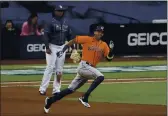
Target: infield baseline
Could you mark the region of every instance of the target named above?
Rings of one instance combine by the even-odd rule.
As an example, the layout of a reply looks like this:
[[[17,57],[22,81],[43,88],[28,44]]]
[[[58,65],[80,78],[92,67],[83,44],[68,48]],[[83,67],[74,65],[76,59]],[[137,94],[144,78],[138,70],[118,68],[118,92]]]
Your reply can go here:
[[[166,78],[138,78],[134,79],[105,79],[103,83],[101,84],[107,84],[122,83],[140,83],[145,82],[143,83],[148,82],[166,82]],[[1,87],[27,87],[40,86],[41,81],[38,81],[34,82],[1,82]],[[66,81],[62,81],[62,85],[69,85],[71,81],[72,80],[64,80]],[[89,84],[94,80],[89,80],[88,83],[85,84]],[[52,80],[51,82],[53,82]]]

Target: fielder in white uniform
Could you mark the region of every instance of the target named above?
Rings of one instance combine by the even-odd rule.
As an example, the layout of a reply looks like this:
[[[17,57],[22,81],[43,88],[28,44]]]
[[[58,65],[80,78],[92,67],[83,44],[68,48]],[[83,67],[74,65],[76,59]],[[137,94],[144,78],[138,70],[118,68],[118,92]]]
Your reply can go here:
[[[63,49],[64,46],[66,41],[70,41],[71,39],[71,30],[68,25],[67,22],[67,21],[63,16],[66,9],[66,8],[60,5],[56,7],[54,12],[53,15],[54,15],[52,19],[51,23],[45,25],[44,32],[42,37],[46,46],[46,61],[47,65],[44,73],[40,88],[39,87],[39,92],[41,95],[45,95],[50,82],[51,77],[54,72],[54,76],[53,89],[52,94],[56,94],[60,92],[61,84],[61,80],[64,63],[66,54],[65,52],[61,58],[57,57],[56,53]],[[74,47],[73,49],[75,51]],[[75,46],[71,46],[73,47]]]

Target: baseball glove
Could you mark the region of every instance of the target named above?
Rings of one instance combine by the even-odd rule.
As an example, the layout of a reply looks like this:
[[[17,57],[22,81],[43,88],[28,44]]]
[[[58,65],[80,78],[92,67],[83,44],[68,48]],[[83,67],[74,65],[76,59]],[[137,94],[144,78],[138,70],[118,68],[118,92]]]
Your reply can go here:
[[[80,54],[76,51],[78,50],[73,50],[70,57],[73,61],[74,63],[78,63],[80,61],[81,57]]]

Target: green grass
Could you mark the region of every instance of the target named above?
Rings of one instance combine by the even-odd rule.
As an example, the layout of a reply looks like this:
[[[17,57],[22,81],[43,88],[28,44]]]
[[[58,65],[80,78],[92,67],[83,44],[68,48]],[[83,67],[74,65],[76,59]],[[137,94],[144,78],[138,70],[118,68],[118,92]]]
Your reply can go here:
[[[140,82],[136,83],[119,83],[107,84],[103,84],[97,87],[92,93],[89,99],[89,101],[96,102],[116,103],[121,103],[138,104],[142,104],[161,105],[166,105],[167,96],[166,91],[166,82]],[[90,85],[88,84],[86,84],[79,89],[76,91],[82,92],[86,92]],[[76,98],[72,97],[74,98],[65,98],[62,100],[73,100],[77,101],[78,97]],[[68,87],[67,85],[63,85],[62,88],[63,89]],[[52,84],[48,87],[52,88]]]
[[[158,65],[166,65],[167,63],[167,61],[165,60],[161,60],[163,61],[128,61],[112,62],[102,62],[97,65],[98,67],[102,66],[106,67],[104,66],[143,66]],[[17,69],[31,69],[34,67],[26,67],[29,66],[45,66],[45,64],[39,64],[41,65],[37,64],[31,64],[27,65],[1,65],[1,70],[10,69],[14,69],[12,70]],[[65,65],[79,65],[77,64],[69,63],[65,63]]]
[[[92,94],[92,97],[89,99],[92,101],[100,102],[121,103],[145,104],[154,104],[165,105],[166,103],[166,82],[157,82],[153,83],[121,83],[123,84],[118,83],[112,84],[102,85],[97,88]],[[147,72],[123,72],[117,73],[119,72],[113,73],[104,73],[106,79],[107,78],[129,78],[146,77],[151,78],[149,77],[161,78],[159,77],[166,78],[166,71],[149,71]],[[166,60],[162,60],[164,61],[133,61],[127,62],[129,61],[123,62],[103,62],[98,65],[98,67],[101,66],[139,66],[160,65],[166,65]],[[1,75],[1,82],[10,81],[41,81],[43,75]],[[3,65],[2,64],[1,69],[12,69],[10,70],[19,69],[31,69],[25,66],[44,66],[45,64],[40,65],[32,64],[28,65]],[[64,74],[63,76],[63,80],[72,80],[75,76],[77,74]],[[85,92],[89,85],[85,85],[78,91]],[[66,63],[66,65],[75,65],[71,63],[70,63]],[[66,87],[68,86],[62,86],[64,87],[62,88]]]
[[[162,105],[166,105],[166,82],[162,82],[146,83],[141,82],[139,83],[118,83],[114,84],[100,85],[92,94],[89,100],[91,101],[100,102],[118,103],[124,103],[141,104],[151,104]],[[79,89],[80,92],[85,92],[89,85],[86,85]],[[77,100],[75,99],[70,99],[73,100]]]
[[[147,72],[131,72],[109,73],[104,73],[105,77],[108,78],[128,78],[145,77],[149,77],[147,78],[154,77],[166,77],[166,71],[149,71]],[[161,60],[163,61],[133,61],[127,62],[129,61],[113,62],[101,62],[98,66],[98,67],[103,66],[141,66],[158,65],[166,65],[166,60]],[[40,81],[42,79],[42,75],[1,75],[1,79],[2,83],[4,81]],[[30,69],[34,67],[27,67],[30,66],[45,66],[44,64],[38,65],[34,64],[31,64],[27,65],[2,65],[1,68],[2,70],[5,69],[13,70],[18,69]],[[74,78],[76,74],[64,74],[63,77],[63,79],[67,80],[71,79],[70,80]],[[66,63],[66,65],[74,65],[73,63]],[[76,65],[78,64],[74,64]]]
[[[153,78],[151,77],[155,78],[153,77],[158,78],[166,78],[166,71],[150,71],[148,72],[129,72],[113,73],[104,73],[106,79],[107,78],[136,78],[144,77]],[[43,75],[1,75],[1,82],[8,81],[41,81]],[[77,75],[75,74],[64,74],[63,76],[63,80],[71,80]]]

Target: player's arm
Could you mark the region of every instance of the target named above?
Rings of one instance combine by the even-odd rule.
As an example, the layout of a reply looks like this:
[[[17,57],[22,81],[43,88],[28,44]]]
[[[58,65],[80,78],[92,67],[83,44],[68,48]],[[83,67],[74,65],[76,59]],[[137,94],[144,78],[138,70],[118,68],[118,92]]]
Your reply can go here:
[[[67,38],[68,42],[69,41],[73,39],[73,36],[72,31],[70,27],[68,27]],[[70,46],[74,51],[75,49],[75,44],[72,44],[72,46]]]
[[[65,52],[66,51],[68,47],[72,46],[72,45],[77,43],[78,44],[83,44],[89,41],[90,41],[90,37],[89,39],[88,36],[75,36],[77,37],[73,39],[68,42],[64,47],[62,51]]]
[[[112,48],[109,53],[106,57],[107,60],[110,61],[112,60],[114,56]]]
[[[108,61],[111,61],[113,59],[114,55],[113,53],[114,45],[113,41],[110,41],[109,48],[106,43],[106,49],[105,47],[106,51],[105,49],[106,53],[105,51],[105,56]]]
[[[70,59],[72,59],[74,63],[75,63],[79,62],[81,58],[80,55],[75,48],[75,44],[76,43],[72,44],[71,49],[72,47],[72,53],[71,51]],[[67,35],[68,33],[67,37],[68,41],[72,40],[73,36],[73,35],[72,31],[70,27],[68,27],[68,31]]]
[[[78,44],[83,44],[89,41],[90,39],[89,40],[88,36],[75,36],[77,37],[71,40],[66,44],[62,50],[63,51],[58,52],[57,55],[59,57],[61,57],[64,52],[71,46],[72,46],[72,45],[77,43]]]
[[[44,42],[46,49],[46,53],[51,54],[51,51],[49,47],[49,39],[48,34],[49,34],[51,29],[51,25],[46,23],[44,26],[44,31],[42,33],[42,39]]]
[[[70,47],[76,43],[75,39],[70,40],[67,44],[66,44],[62,50],[62,52],[64,52]]]

